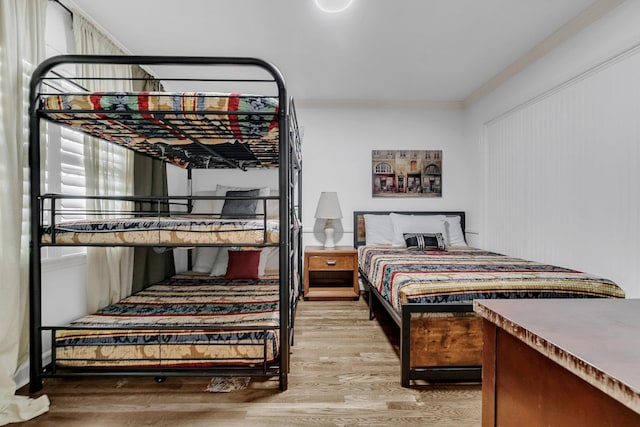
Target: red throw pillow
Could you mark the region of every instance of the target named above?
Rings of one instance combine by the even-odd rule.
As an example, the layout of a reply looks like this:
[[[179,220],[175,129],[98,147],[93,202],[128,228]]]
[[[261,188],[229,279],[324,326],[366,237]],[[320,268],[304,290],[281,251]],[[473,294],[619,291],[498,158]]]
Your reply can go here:
[[[261,250],[244,250],[240,251],[229,250],[228,253],[229,256],[225,279],[258,279],[259,277],[258,270]]]

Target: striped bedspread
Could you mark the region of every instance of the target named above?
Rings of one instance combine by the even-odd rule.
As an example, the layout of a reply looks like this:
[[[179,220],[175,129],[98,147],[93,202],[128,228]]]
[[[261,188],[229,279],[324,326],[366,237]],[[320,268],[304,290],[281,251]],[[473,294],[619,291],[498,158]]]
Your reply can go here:
[[[277,359],[279,344],[279,289],[277,276],[260,280],[243,280],[227,281],[193,273],[176,276],[71,323],[68,329],[55,331],[57,367],[188,367],[226,365],[257,365]]]
[[[230,93],[176,92],[98,92],[48,95],[41,100],[41,111],[48,118],[99,138],[119,144],[154,157],[159,157],[180,167],[192,166],[207,167],[206,160],[199,160],[182,152],[184,148],[199,144],[216,145],[240,142],[252,146],[249,151],[278,151],[278,97]],[[216,157],[209,153],[208,158]]]
[[[266,229],[264,219],[223,219],[200,216],[175,216],[164,218],[151,217],[143,218],[124,218],[57,223],[54,228],[47,227],[43,230],[42,243],[47,244],[87,245],[100,244],[186,245],[197,244],[250,244],[277,243],[279,239],[279,220],[266,220]]]
[[[469,247],[452,247],[445,251],[424,251],[368,246],[361,246],[359,250],[359,267],[367,279],[399,313],[402,303],[451,303],[470,302],[475,299],[506,298],[590,298],[607,297],[624,298],[624,291],[613,282],[574,270],[525,260]]]

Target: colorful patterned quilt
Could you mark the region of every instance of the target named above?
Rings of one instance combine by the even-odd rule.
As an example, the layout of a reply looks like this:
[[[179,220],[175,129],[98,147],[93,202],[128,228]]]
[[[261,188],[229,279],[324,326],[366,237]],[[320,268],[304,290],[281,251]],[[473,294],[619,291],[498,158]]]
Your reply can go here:
[[[277,243],[279,239],[279,220],[266,220],[266,229],[264,219],[222,219],[215,217],[200,216],[175,216],[163,218],[154,217],[109,219],[88,221],[66,222],[55,225],[52,237],[52,227],[46,227],[43,231],[42,244],[88,245],[95,244],[112,244],[125,245],[129,244],[160,245],[227,244],[250,244]]]
[[[70,324],[71,328],[86,328],[56,331],[56,364],[62,367],[180,367],[230,365],[257,365],[275,360],[278,355],[279,341],[279,289],[277,277],[260,280],[228,280],[212,278],[206,275],[188,274],[173,277]]]
[[[278,99],[274,97],[234,94],[188,92],[182,93],[154,92],[126,92],[99,93],[49,95],[43,98],[40,111],[49,119],[72,127],[96,137],[122,145],[182,167],[214,168],[225,167],[224,162],[219,162],[215,153],[228,158],[238,159],[253,167],[269,167],[278,165]]]
[[[525,260],[469,247],[452,247],[445,251],[425,251],[369,246],[361,246],[359,250],[359,266],[366,278],[399,313],[403,303],[466,303],[478,299],[503,298],[596,298],[603,297],[624,298],[625,294],[621,288],[611,281],[570,269]]]

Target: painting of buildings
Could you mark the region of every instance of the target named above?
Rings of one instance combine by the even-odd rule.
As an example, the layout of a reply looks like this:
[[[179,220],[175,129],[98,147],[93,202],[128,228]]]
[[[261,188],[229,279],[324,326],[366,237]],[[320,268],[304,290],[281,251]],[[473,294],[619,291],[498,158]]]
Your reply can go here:
[[[442,197],[442,150],[372,150],[372,197]]]

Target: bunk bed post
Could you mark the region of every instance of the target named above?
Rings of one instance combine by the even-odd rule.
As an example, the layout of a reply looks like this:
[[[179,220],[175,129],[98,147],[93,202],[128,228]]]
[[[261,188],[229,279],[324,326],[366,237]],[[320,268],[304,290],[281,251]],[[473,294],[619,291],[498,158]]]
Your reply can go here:
[[[191,213],[193,209],[193,202],[192,195],[193,197],[192,179],[192,168],[187,168],[187,183],[188,187],[187,192],[189,197],[187,200],[187,212]],[[193,266],[193,250],[189,249],[187,252],[187,265],[189,270],[191,270]]]
[[[303,276],[299,273],[303,271],[303,258],[302,254],[303,248],[303,234],[301,229],[298,229],[297,234],[297,251],[296,255],[297,259],[298,286],[297,295],[302,295],[304,287]],[[296,159],[298,163],[297,199],[297,219],[300,219],[303,211],[302,198],[303,194],[302,179],[302,157]],[[295,133],[294,137],[298,139],[294,142],[301,147],[301,139],[297,123],[297,117],[294,117],[292,123],[295,128]],[[291,113],[295,115],[295,105],[292,97],[291,104]]]
[[[36,102],[38,94],[40,77],[46,73],[48,67],[44,64],[34,71],[30,84],[29,123],[29,150],[30,188],[29,192],[30,208],[29,267],[29,355],[30,371],[29,392],[34,393],[42,389],[42,339],[40,330],[42,321],[41,316],[41,246],[39,226],[40,222],[40,210],[39,199],[41,174],[40,137],[40,119],[37,113]]]
[[[302,251],[303,245],[303,234],[301,230],[298,230],[297,239],[297,261],[298,283],[298,296],[303,294],[304,285],[302,279],[303,275],[299,273],[303,271]],[[300,166],[300,170],[298,173],[298,194],[297,198],[298,208],[298,218],[300,218],[302,213],[302,182],[301,163]]]
[[[279,253],[280,261],[279,277],[280,291],[280,372],[280,390],[286,390],[288,386],[289,356],[289,333],[290,299],[289,290],[291,281],[291,256],[290,252],[291,244],[291,225],[290,217],[292,210],[290,205],[292,189],[290,167],[290,156],[291,150],[287,125],[289,112],[287,94],[282,77],[273,71],[272,73],[278,86],[279,102],[279,147],[280,159],[279,171],[280,203],[279,209],[280,227]]]

